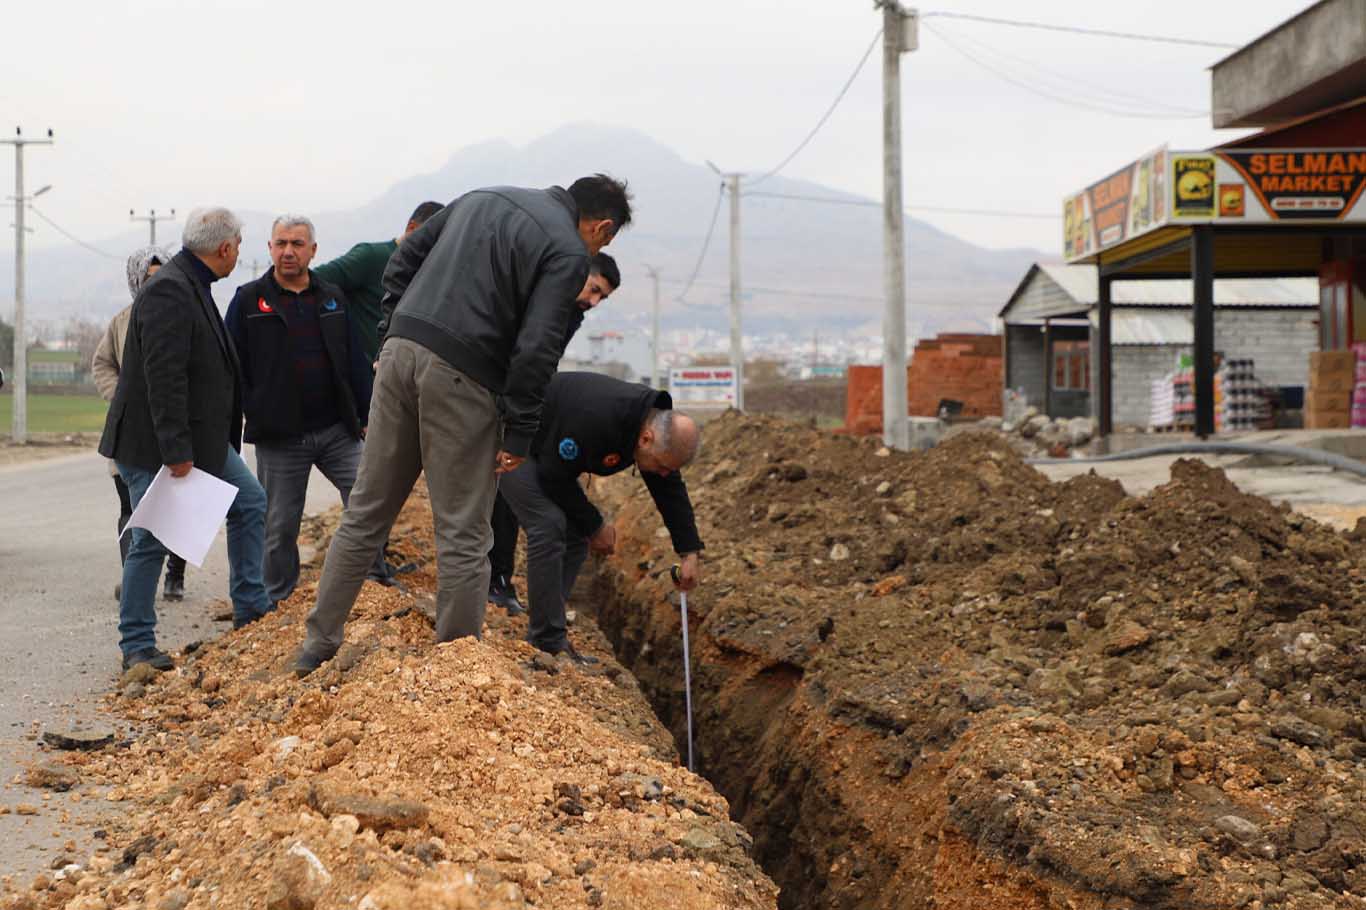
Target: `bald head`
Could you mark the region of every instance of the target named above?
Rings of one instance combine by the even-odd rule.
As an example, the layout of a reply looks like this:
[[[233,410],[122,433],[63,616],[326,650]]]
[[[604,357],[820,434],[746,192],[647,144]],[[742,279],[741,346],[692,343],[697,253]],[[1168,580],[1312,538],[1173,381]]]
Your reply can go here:
[[[693,418],[674,410],[651,409],[641,429],[636,448],[636,465],[643,471],[666,476],[679,470],[694,460],[700,448],[701,436],[700,428]]]

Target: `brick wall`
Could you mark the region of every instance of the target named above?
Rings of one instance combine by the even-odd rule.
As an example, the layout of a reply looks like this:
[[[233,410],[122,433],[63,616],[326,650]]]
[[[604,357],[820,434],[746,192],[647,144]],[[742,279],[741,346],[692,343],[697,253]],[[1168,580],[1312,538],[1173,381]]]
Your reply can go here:
[[[1003,362],[1002,335],[942,334],[931,340],[924,340],[917,344],[910,363],[908,380],[909,414],[916,416],[935,416],[941,399],[951,399],[963,402],[962,415],[971,417],[1000,416],[1002,412]]]
[[[963,416],[1000,416],[1002,412],[1003,364],[1001,335],[944,334],[917,344],[907,371],[908,393],[908,413],[913,416],[936,416],[940,399],[951,399],[963,402]],[[882,389],[881,366],[851,366],[848,371],[845,430],[857,434],[881,433]]]

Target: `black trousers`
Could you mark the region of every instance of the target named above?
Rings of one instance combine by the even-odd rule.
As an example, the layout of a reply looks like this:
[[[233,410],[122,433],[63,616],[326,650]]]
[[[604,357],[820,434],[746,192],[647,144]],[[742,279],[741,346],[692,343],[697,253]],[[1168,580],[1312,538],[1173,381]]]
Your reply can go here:
[[[553,500],[541,484],[535,458],[529,458],[519,468],[501,477],[499,483],[501,493],[527,533],[527,586],[529,605],[528,642],[546,652],[557,653],[567,648],[566,602],[589,551],[588,540],[572,527],[563,511]]]
[[[131,541],[131,534],[126,535],[122,533],[133,512],[129,490],[121,476],[115,475],[113,479],[120,502],[120,512],[117,527],[120,534],[119,541],[121,564],[126,560]],[[183,582],[186,564],[183,558],[173,553],[168,553],[166,572],[167,577],[178,579]]]
[[[496,497],[490,520],[493,533],[493,544],[489,553],[492,579],[510,580],[514,570],[516,544],[520,526],[516,515],[500,492]]]

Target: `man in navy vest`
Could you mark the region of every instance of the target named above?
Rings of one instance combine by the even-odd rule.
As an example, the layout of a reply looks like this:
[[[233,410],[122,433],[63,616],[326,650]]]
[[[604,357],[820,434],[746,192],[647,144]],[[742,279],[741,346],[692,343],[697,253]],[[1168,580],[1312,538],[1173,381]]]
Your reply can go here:
[[[265,584],[272,607],[290,596],[297,584],[300,568],[297,542],[310,473],[314,465],[338,489],[345,504],[356,478],[368,415],[372,378],[369,359],[347,314],[347,302],[339,290],[308,269],[317,249],[312,221],[301,216],[282,215],[273,223],[269,247],[273,265],[263,276],[238,288],[225,320],[241,360],[246,441],[256,445],[257,475],[267,494]]]

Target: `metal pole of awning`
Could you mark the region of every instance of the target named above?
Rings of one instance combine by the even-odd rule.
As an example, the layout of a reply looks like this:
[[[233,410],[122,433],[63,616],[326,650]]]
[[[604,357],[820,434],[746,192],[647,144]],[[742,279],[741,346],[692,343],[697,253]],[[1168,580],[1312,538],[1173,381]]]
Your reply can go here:
[[[1193,296],[1195,433],[1202,440],[1215,433],[1214,380],[1214,247],[1213,228],[1209,225],[1197,225],[1192,229],[1191,266]]]

